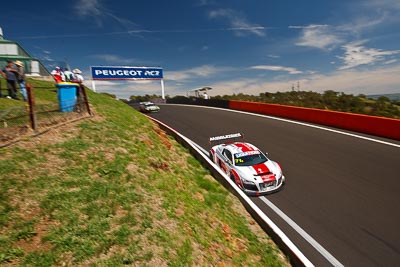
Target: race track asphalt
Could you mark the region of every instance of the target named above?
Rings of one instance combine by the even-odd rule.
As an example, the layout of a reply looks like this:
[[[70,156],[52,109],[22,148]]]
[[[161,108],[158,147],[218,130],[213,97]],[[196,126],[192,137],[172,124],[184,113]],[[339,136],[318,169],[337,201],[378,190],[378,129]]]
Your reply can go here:
[[[208,137],[239,132],[244,133],[246,141],[252,143],[269,154],[270,158],[281,164],[287,183],[282,191],[264,197],[276,206],[302,229],[326,251],[318,251],[319,247],[309,242],[267,205],[262,198],[253,196],[252,200],[276,223],[315,266],[332,266],[336,262],[338,266],[400,266],[400,167],[400,141],[391,140],[362,135],[367,137],[381,140],[389,143],[381,143],[342,134],[278,120],[223,110],[200,107],[172,105],[161,105],[161,112],[149,115],[170,126],[207,150],[211,147],[208,142]]]

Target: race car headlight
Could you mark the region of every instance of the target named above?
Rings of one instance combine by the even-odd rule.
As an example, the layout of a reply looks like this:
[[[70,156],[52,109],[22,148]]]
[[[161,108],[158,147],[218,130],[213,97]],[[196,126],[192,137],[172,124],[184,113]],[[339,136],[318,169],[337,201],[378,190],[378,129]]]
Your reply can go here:
[[[282,175],[282,170],[280,165],[278,165],[280,164],[276,162],[276,168],[277,166],[276,171],[276,173],[274,173],[277,178],[280,179]]]
[[[253,181],[243,180],[243,184],[251,185],[255,185],[255,183]]]

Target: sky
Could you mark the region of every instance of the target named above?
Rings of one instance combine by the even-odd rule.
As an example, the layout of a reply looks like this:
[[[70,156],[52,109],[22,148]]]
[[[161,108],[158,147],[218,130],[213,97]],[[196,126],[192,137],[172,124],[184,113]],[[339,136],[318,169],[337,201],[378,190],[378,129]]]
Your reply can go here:
[[[256,95],[267,92],[298,90],[321,92],[328,90],[357,95],[400,93],[400,0],[231,0],[156,0],[150,1],[124,0],[86,0],[54,1],[43,0],[39,1],[23,1],[22,8],[9,8],[0,15],[0,26],[3,31],[4,39],[18,42],[31,56],[41,60],[50,71],[57,65],[67,64],[72,68],[78,68],[83,71],[86,86],[92,88],[90,66],[106,66],[163,67],[165,94],[170,96],[187,95],[190,90],[204,86],[211,87],[210,96],[241,93]],[[161,94],[161,81],[95,81],[96,92],[107,92],[121,98],[128,98],[132,95]]]

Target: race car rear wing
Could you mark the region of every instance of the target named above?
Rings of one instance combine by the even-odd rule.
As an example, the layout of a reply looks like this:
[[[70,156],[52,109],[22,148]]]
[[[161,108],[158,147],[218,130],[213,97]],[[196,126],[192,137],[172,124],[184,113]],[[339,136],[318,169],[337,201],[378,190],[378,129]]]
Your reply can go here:
[[[230,139],[240,138],[244,138],[244,135],[241,133],[233,133],[235,134],[230,134],[219,136],[210,137],[209,140],[210,145],[213,142],[225,140]]]

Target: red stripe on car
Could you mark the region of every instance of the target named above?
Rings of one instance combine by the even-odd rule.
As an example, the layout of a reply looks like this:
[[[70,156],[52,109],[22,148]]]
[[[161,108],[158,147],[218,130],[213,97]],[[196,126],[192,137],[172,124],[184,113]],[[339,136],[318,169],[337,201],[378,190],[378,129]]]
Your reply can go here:
[[[242,152],[247,152],[255,150],[251,147],[244,143],[235,143],[235,147],[236,146],[241,149]]]
[[[255,170],[257,174],[266,173],[270,172],[269,168],[264,164],[257,164],[259,165],[254,165],[252,166],[254,170]]]
[[[258,164],[260,165],[256,165],[252,166],[254,170],[255,170],[257,174],[265,174],[261,176],[261,178],[263,181],[264,182],[269,182],[277,180],[274,174],[270,172],[269,168],[264,164]]]

